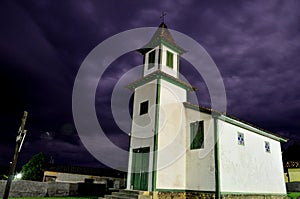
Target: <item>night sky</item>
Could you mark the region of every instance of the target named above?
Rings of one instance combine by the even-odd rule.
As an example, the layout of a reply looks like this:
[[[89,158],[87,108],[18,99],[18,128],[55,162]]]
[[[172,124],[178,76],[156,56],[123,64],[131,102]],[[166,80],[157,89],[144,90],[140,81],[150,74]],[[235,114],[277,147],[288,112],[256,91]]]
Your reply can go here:
[[[35,0],[17,1],[8,0],[0,2],[0,88],[1,92],[0,105],[0,166],[7,166],[13,155],[14,145],[22,114],[25,109],[29,112],[26,127],[28,134],[20,155],[19,165],[23,164],[33,155],[41,151],[54,159],[54,163],[95,167],[103,165],[88,152],[79,138],[74,123],[72,113],[72,92],[75,79],[80,66],[86,57],[97,45],[115,34],[135,28],[146,27],[157,27],[161,22],[160,16],[163,10],[167,13],[165,21],[169,28],[181,32],[194,39],[204,47],[216,64],[224,81],[227,99],[227,113],[275,133],[290,138],[289,142],[300,141],[300,135],[298,131],[300,127],[300,55],[300,1],[290,0],[240,1],[236,0],[218,1],[189,1],[185,0],[167,1],[118,1],[114,0],[108,1]],[[95,105],[99,122],[106,134],[113,143],[125,150],[128,146],[128,132],[123,132],[117,125],[112,115],[110,102],[112,90],[123,74],[143,62],[142,55],[135,50],[120,57],[109,66],[101,78],[97,89]],[[196,93],[200,104],[209,107],[210,101],[208,90],[201,76],[195,74],[190,64],[181,59],[181,72],[191,84],[199,89]],[[101,146],[101,150],[112,156],[110,149]],[[140,73],[132,77],[132,82],[142,77]]]

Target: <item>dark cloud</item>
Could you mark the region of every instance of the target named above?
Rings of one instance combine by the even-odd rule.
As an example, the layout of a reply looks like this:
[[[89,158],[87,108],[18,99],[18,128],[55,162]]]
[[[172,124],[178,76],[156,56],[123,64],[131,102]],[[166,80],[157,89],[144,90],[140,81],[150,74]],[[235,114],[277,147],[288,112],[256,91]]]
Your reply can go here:
[[[166,22],[169,28],[179,31],[193,38],[205,48],[214,60],[223,78],[227,96],[228,113],[272,131],[291,138],[300,140],[298,132],[299,127],[300,109],[299,93],[300,81],[298,77],[300,60],[298,53],[300,49],[300,14],[298,10],[300,2],[295,0],[285,1],[243,1],[229,0],[225,2],[209,1],[186,1],[182,0],[172,1],[112,1],[104,3],[100,1],[66,1],[48,0],[30,1],[2,1],[0,8],[0,82],[1,95],[0,106],[1,132],[0,147],[2,153],[0,165],[6,165],[11,158],[15,139],[23,109],[29,110],[27,128],[29,133],[21,155],[20,164],[36,153],[42,151],[49,155],[54,156],[56,163],[64,163],[84,165],[98,165],[99,163],[88,153],[78,137],[72,118],[72,88],[78,70],[82,62],[92,49],[107,38],[122,31],[134,28],[159,25],[161,10],[167,11]],[[92,73],[89,84],[98,84],[95,103],[98,119],[110,140],[125,150],[128,144],[128,136],[117,125],[110,110],[112,91],[122,76],[135,66],[142,64],[142,57],[139,53],[131,52],[121,57],[111,64],[98,83]],[[181,64],[182,74],[193,85],[200,89],[196,93],[200,104],[210,106],[209,92],[200,74],[196,75],[192,65],[183,60]],[[140,74],[130,73],[129,77],[133,80],[140,78]],[[120,106],[120,111],[126,111],[127,107],[123,110]],[[120,122],[126,125],[126,120]]]

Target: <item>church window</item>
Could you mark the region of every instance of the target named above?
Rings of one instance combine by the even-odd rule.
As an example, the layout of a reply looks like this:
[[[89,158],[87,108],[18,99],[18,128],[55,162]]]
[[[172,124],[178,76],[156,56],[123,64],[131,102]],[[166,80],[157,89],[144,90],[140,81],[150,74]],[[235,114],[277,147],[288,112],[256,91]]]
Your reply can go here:
[[[269,153],[271,152],[270,149],[270,143],[266,141],[265,142],[265,151]]]
[[[145,101],[141,103],[140,106],[140,115],[147,114],[148,112],[149,101]]]
[[[245,143],[244,134],[239,132],[238,133],[238,144],[241,145],[245,145]]]
[[[154,50],[150,52],[148,56],[148,69],[150,69],[154,67],[155,61],[155,55],[156,51]]]
[[[199,149],[204,147],[204,122],[202,121],[195,121],[197,122],[190,123],[190,149]]]
[[[166,64],[168,67],[173,68],[173,53],[172,53],[168,51],[167,52],[167,57]]]

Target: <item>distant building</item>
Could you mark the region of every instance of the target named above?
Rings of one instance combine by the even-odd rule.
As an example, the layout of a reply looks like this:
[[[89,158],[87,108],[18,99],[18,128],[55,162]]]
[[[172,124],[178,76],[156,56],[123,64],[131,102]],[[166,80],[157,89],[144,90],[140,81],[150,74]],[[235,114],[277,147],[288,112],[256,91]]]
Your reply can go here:
[[[194,105],[188,102],[188,93],[194,91],[194,87],[179,78],[180,57],[185,51],[179,46],[175,42],[165,23],[161,23],[159,27],[149,43],[140,51],[144,57],[143,77],[127,86],[134,91],[133,114],[133,119],[131,131],[127,184],[127,190],[142,190],[149,191],[161,198],[172,198],[180,195],[187,198],[196,197],[226,197],[230,198],[259,197],[286,198],[286,191],[280,141],[286,143],[287,139],[230,116],[198,105]]]
[[[46,182],[52,181],[59,182],[76,183],[91,182],[95,183],[106,184],[110,188],[116,188],[114,189],[124,188],[126,183],[126,174],[127,173],[107,168],[95,168],[75,166],[61,165],[50,165],[44,170],[44,174],[43,181]]]
[[[300,161],[288,161],[285,166],[285,181],[288,182],[300,182]]]

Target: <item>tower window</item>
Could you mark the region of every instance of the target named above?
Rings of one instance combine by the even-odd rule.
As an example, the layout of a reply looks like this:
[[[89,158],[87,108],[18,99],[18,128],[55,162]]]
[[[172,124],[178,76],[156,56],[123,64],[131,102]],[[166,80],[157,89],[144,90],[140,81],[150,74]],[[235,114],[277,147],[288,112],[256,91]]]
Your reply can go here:
[[[156,51],[155,50],[151,51],[148,55],[148,69],[150,69],[154,67],[155,61],[155,55]]]
[[[202,121],[195,121],[197,122],[190,123],[190,149],[199,149],[204,147],[204,122]]]
[[[244,134],[243,133],[239,133],[238,131],[238,137],[237,135],[238,140],[238,144],[241,145],[245,145]]]
[[[149,101],[145,101],[141,103],[140,106],[140,115],[147,114],[148,112]]]
[[[168,51],[167,52],[167,57],[166,64],[168,67],[173,68],[173,53],[172,53]]]
[[[265,151],[269,153],[271,152],[270,149],[270,143],[266,141],[265,142]]]

